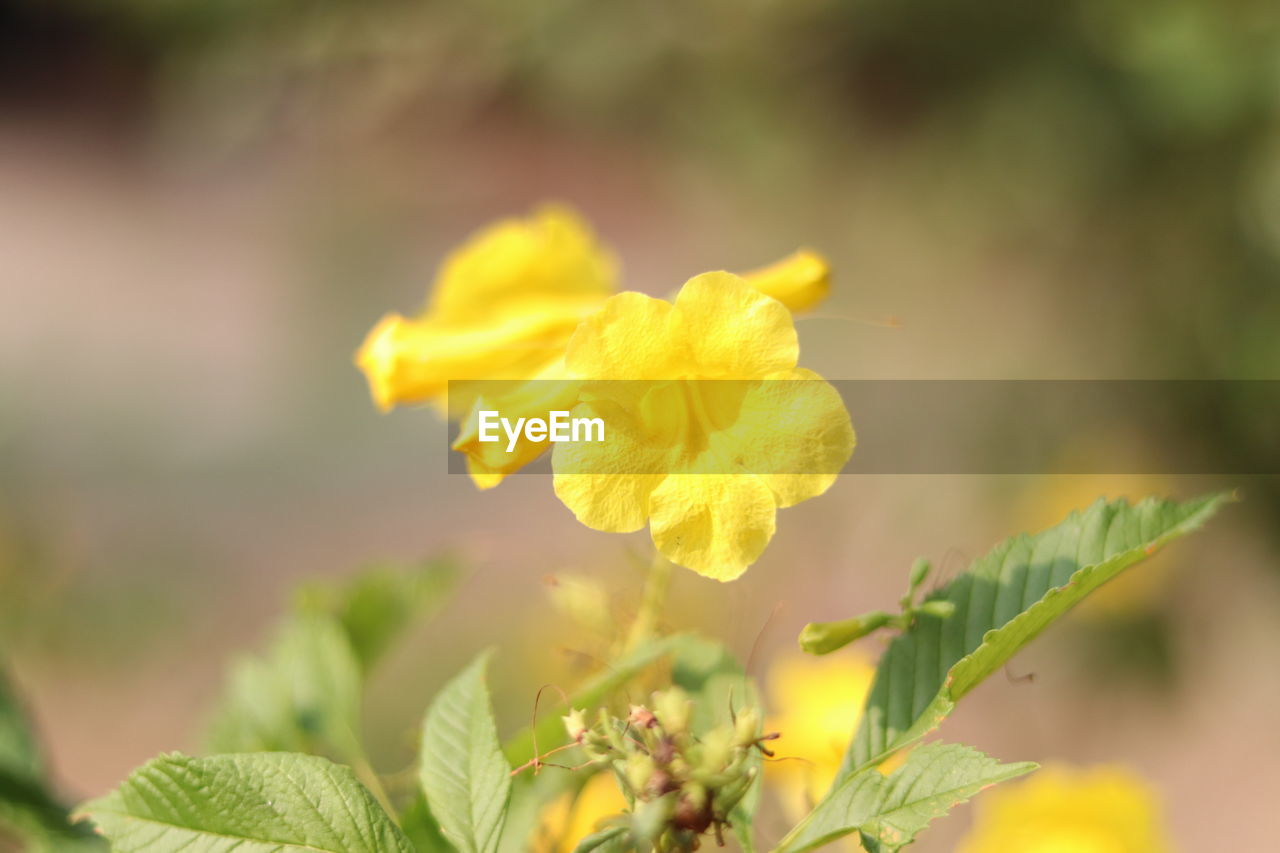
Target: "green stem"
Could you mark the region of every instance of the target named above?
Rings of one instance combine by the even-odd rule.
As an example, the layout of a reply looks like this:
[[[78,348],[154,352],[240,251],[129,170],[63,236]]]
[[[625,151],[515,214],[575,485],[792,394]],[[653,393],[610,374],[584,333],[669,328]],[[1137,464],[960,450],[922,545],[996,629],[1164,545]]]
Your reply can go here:
[[[656,552],[647,577],[640,609],[632,625],[627,643],[627,651],[633,651],[643,642],[656,636],[660,617],[665,605],[673,568],[673,564],[659,553]]]

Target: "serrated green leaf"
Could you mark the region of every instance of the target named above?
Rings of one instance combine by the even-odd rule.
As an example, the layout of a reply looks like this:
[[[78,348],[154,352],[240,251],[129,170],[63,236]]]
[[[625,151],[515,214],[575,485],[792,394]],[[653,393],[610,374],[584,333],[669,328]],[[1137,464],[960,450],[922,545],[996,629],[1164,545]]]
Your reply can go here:
[[[928,744],[914,750],[903,765],[887,777],[873,767],[846,779],[832,791],[806,820],[783,841],[777,850],[794,853],[811,850],[854,832],[861,832],[868,850],[896,850],[912,841],[933,819],[945,815],[951,807],[970,798],[986,787],[1028,773],[1036,767],[1033,763],[1003,764],[967,746],[948,744]]]
[[[364,672],[372,669],[397,638],[413,623],[434,613],[443,604],[461,576],[457,563],[449,559],[437,559],[410,565],[386,564],[369,567],[348,578],[337,581],[317,581],[301,586],[296,597],[299,612],[322,613],[336,618],[346,632],[352,648]]]
[[[135,771],[111,794],[82,806],[80,811],[93,819],[118,853],[175,853],[194,850],[213,853],[414,853],[410,843],[349,769],[319,757],[285,753],[257,753],[194,758],[178,755],[159,756]]]
[[[485,678],[485,669],[491,653],[486,651],[441,690],[429,709],[425,718],[420,757],[420,781],[428,803],[446,838],[462,853],[494,853],[498,848],[510,791],[510,768],[501,751]]]
[[[1033,536],[1025,534],[1003,541],[947,586],[929,595],[927,601],[948,601],[956,607],[948,618],[920,613],[911,628],[895,638],[881,658],[863,717],[837,780],[878,763],[887,755],[923,737],[951,712],[956,702],[1083,598],[1128,567],[1148,557],[1171,540],[1197,529],[1232,497],[1221,493],[1181,503],[1150,498],[1133,507],[1126,501],[1099,501],[1083,512],[1074,512],[1058,525]]]
[[[362,754],[358,739],[362,683],[360,667],[344,630],[333,617],[319,613],[296,614],[285,622],[266,656],[244,658],[232,667],[222,703],[213,720],[208,738],[209,750],[216,753],[270,751],[303,752],[352,761]]]

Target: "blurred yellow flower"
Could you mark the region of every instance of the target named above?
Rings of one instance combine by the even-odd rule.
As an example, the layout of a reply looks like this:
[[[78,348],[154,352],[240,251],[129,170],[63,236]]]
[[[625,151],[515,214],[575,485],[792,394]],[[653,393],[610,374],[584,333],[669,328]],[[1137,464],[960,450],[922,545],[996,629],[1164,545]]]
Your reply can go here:
[[[546,418],[549,411],[569,409],[577,399],[577,385],[566,380],[564,350],[582,318],[599,308],[618,287],[619,274],[613,254],[599,242],[589,226],[571,209],[552,205],[538,209],[527,219],[503,219],[477,232],[446,258],[439,271],[426,309],[414,318],[389,313],[374,326],[356,355],[356,363],[365,374],[376,406],[385,411],[404,404],[435,403],[463,424],[453,448],[467,456],[469,473],[479,488],[489,488],[544,453],[548,442],[521,437],[512,453],[504,445],[478,442],[476,422],[480,409],[501,411],[506,417]],[[795,310],[810,307],[825,296],[828,285],[827,262],[813,252],[803,251],[748,276],[751,283]]]
[[[766,723],[765,731],[782,733],[775,747],[778,759],[765,763],[765,783],[777,791],[789,816],[798,821],[830,788],[860,719],[875,673],[875,666],[858,652],[826,656],[792,655],[781,658],[771,665],[768,675],[769,706],[777,711]]]
[[[594,775],[575,797],[573,793],[566,793],[551,802],[543,811],[531,842],[531,853],[571,853],[582,839],[596,831],[601,822],[625,812],[627,804],[611,772],[602,772]]]
[[[791,314],[781,303],[758,292],[738,276],[717,271],[694,277],[683,286],[673,303],[636,293],[618,294],[582,323],[570,342],[565,367],[585,381],[574,417],[599,417],[610,426],[608,441],[557,444],[553,452],[555,494],[590,528],[614,532],[636,531],[648,523],[657,549],[671,561],[723,582],[738,577],[761,553],[774,533],[776,511],[824,493],[855,448],[854,433],[839,393],[816,374],[796,367],[799,349]],[[695,380],[752,380],[732,382],[700,382]]]
[[[1058,766],[1041,769],[1025,781],[993,788],[976,801],[976,823],[957,849],[962,853],[1163,853],[1172,849],[1164,832],[1158,801],[1150,786],[1126,768],[1111,767],[1081,770]]]

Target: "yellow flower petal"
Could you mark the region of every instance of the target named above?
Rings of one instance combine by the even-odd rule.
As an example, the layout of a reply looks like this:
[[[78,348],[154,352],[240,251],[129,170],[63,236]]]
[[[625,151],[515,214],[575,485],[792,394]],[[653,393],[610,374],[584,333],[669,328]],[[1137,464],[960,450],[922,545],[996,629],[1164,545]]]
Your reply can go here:
[[[357,364],[365,373],[376,403],[385,410],[397,405],[443,400],[451,381],[517,379],[530,379],[561,358],[565,344],[583,314],[582,306],[571,304],[546,307],[481,325],[462,326],[436,320],[409,320],[397,315],[388,315],[373,328],[357,355]],[[459,411],[460,400],[449,402],[454,412]]]
[[[738,577],[758,558],[774,534],[776,505],[772,492],[758,477],[747,475],[719,474],[673,474],[665,478],[652,492],[649,499],[652,537],[660,552],[674,562],[717,580],[728,581]]]
[[[744,273],[742,277],[755,289],[781,302],[794,313],[810,309],[825,299],[830,291],[830,268],[825,258],[810,250],[802,249],[768,266]]]
[[[417,318],[388,315],[374,327],[357,355],[357,365],[366,373],[376,405],[385,410],[399,404],[441,402],[451,381],[533,378],[562,359],[566,345],[582,318],[597,309],[616,285],[616,262],[575,214],[561,207],[543,208],[527,220],[505,220],[480,231],[444,261],[427,311]],[[474,399],[458,384],[448,409],[455,418],[467,412]]]
[[[762,479],[774,492],[779,507],[788,507],[824,493],[833,484],[855,449],[856,439],[848,412],[838,391],[813,371],[797,368],[776,374],[761,382],[723,384],[744,385],[746,389],[732,425],[716,436],[718,441],[739,448],[736,462],[745,470],[759,472]]]
[[[1008,850],[1023,853],[1164,853],[1172,849],[1163,829],[1158,801],[1146,782],[1125,768],[1107,767],[1084,770],[1051,766],[1040,770],[1023,781],[997,787],[977,800],[975,825],[957,849],[963,853],[1003,853]]]
[[[541,208],[527,219],[505,219],[482,229],[446,257],[438,273],[428,313],[448,321],[468,323],[485,322],[496,313],[508,314],[522,311],[526,303],[567,300],[600,302],[616,288],[618,266],[611,252],[600,246],[590,228],[574,212],[565,207],[552,205]]]
[[[791,315],[781,303],[758,292],[739,277],[727,272],[711,272],[694,277],[685,284],[675,300],[675,324],[693,360],[699,378],[754,378],[796,366],[799,352],[798,341]]]
[[[551,444],[546,440],[530,440],[522,430],[510,452],[508,437],[499,430],[499,441],[480,442],[479,415],[481,411],[495,411],[514,422],[518,418],[538,418],[548,422],[551,411],[568,411],[577,401],[581,382],[566,379],[561,365],[556,364],[546,370],[536,379],[527,381],[491,382],[476,383],[479,394],[465,418],[461,421],[459,433],[451,448],[466,455],[469,473],[476,486],[482,490],[496,486],[508,475],[522,468],[539,457]]]
[[[582,322],[570,340],[565,358],[566,367],[571,374],[588,379],[630,380],[676,378],[685,368],[688,356],[672,325],[673,308],[670,303],[634,292],[624,292],[608,299],[600,310]]]
[[[555,444],[552,451],[555,494],[583,525],[606,532],[630,532],[643,528],[648,518],[650,493],[660,484],[671,464],[665,455],[670,449],[654,445],[648,438],[647,429],[635,412],[613,401],[596,399],[579,403],[572,411],[572,417],[602,418],[607,425],[605,442],[576,442]],[[610,383],[623,388],[632,383]]]

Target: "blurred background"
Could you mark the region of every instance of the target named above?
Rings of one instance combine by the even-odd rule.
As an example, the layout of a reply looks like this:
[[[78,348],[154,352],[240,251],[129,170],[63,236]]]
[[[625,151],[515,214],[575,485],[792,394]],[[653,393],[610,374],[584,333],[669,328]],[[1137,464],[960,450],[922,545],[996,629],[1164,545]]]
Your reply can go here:
[[[506,731],[526,722],[539,684],[569,681],[594,642],[546,601],[547,576],[572,572],[613,589],[623,619],[640,585],[647,541],[586,530],[553,498],[548,477],[515,477],[488,494],[445,472],[446,428],[429,410],[376,414],[351,355],[378,316],[419,307],[441,255],[479,225],[553,198],[577,206],[621,256],[626,287],[663,295],[703,269],[756,267],[805,244],[828,254],[835,271],[833,298],[800,325],[804,364],[831,378],[1280,378],[1280,6],[1260,0],[1086,0],[1048,5],[1002,0],[590,2],[544,2],[4,0],[0,4],[0,644],[49,746],[54,771],[71,798],[101,793],[157,751],[197,748],[229,656],[262,645],[297,580],[346,574],[367,561],[456,553],[469,572],[457,600],[378,673],[368,714],[378,758],[395,768],[430,693],[485,643],[498,644],[497,699]],[[800,626],[892,604],[916,555],[954,574],[1005,534],[1050,523],[1100,495],[1191,494],[1239,486],[1246,501],[1073,616],[962,705],[946,733],[1005,759],[1125,764],[1153,785],[1178,848],[1259,850],[1271,847],[1280,774],[1280,741],[1274,651],[1280,643],[1280,489],[1275,478],[845,476],[827,496],[781,513],[775,542],[743,579],[727,587],[680,572],[669,621],[725,638],[762,678],[791,655]],[[1185,430],[1212,431],[1226,461],[1277,442],[1250,422],[1247,408],[1229,398],[1133,438],[1133,452]],[[925,835],[921,850],[949,850],[971,817],[966,807]]]

